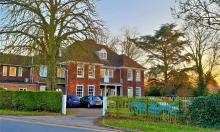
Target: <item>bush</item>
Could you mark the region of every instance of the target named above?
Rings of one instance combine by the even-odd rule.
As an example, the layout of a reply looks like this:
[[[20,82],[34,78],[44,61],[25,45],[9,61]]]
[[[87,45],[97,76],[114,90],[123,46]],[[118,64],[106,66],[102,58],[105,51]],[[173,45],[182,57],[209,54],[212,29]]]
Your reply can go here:
[[[58,92],[41,92],[23,91],[0,91],[0,109],[20,110],[31,111],[44,111],[55,112],[59,112],[61,111],[62,103],[62,93]]]
[[[158,88],[154,87],[156,88],[152,88],[144,94],[147,96],[161,96],[161,91],[160,93],[161,89],[162,88]]]
[[[220,96],[216,95],[212,95],[214,96],[210,96],[198,97],[193,100],[192,103],[189,108],[189,111],[187,115],[190,123],[193,125],[201,127],[210,128],[220,128]]]

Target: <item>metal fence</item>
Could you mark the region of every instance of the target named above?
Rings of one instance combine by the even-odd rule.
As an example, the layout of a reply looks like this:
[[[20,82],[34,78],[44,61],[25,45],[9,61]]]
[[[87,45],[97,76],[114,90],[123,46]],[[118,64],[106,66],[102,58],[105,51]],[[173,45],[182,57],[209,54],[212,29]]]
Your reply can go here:
[[[184,117],[183,115],[188,111],[190,103],[193,98],[194,97],[144,97],[138,98],[118,97],[108,97],[107,102],[107,110],[106,112],[107,116],[121,118],[126,118],[140,120],[162,121],[165,122],[177,123]]]

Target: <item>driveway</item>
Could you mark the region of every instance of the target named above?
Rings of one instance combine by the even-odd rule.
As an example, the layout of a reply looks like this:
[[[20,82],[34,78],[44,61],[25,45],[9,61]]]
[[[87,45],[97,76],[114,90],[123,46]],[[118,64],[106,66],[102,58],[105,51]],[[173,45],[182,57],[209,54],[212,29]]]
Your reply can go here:
[[[0,119],[3,120],[9,120],[7,119],[14,121],[21,121],[33,123],[38,123],[36,124],[42,123],[52,125],[60,125],[68,127],[76,127],[89,129],[93,130],[106,131],[117,131],[112,129],[100,126],[97,123],[97,121],[100,117],[101,119],[102,109],[98,108],[86,109],[88,108],[71,108],[71,110],[76,114],[73,116],[14,116],[0,115]]]

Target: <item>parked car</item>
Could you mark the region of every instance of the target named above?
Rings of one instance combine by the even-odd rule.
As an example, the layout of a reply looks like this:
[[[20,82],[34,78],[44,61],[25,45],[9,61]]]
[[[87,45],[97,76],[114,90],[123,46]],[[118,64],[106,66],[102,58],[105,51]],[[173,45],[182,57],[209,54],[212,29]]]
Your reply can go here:
[[[67,106],[68,108],[73,107],[80,107],[80,98],[77,96],[67,96]]]
[[[83,106],[89,108],[97,106],[100,107],[102,106],[102,101],[100,97],[101,96],[85,96],[81,98],[80,101],[81,106]]]
[[[147,105],[145,102],[132,102],[129,106],[129,110],[135,114],[137,115],[138,114],[145,114],[147,113],[157,115],[170,114],[168,115],[174,116],[178,113],[176,112],[180,109],[177,106],[169,104],[165,102],[152,102]]]

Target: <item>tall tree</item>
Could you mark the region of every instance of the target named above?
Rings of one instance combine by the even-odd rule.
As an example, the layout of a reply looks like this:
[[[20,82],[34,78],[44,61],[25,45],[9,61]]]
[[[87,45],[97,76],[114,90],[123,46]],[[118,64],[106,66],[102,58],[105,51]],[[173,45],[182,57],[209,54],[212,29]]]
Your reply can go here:
[[[164,88],[165,90],[167,88],[169,76],[169,71],[173,70],[173,69],[187,58],[183,53],[184,45],[186,42],[182,40],[184,34],[175,29],[176,26],[173,24],[164,24],[166,25],[162,25],[160,29],[156,31],[155,35],[153,36],[145,36],[135,39],[133,39],[133,42],[137,44],[136,45],[144,50],[148,53],[148,55],[155,64],[157,64],[157,68],[163,73],[164,83]],[[164,94],[164,90],[163,89],[163,92]]]
[[[5,52],[24,53],[29,54],[34,52],[35,53],[40,54],[45,57],[46,63],[48,67],[48,86],[51,90],[55,90],[56,78],[56,70],[57,60],[59,53],[59,49],[63,46],[65,46],[73,43],[74,41],[93,37],[101,28],[101,23],[96,14],[95,4],[96,0],[31,0],[0,0],[0,11],[2,12],[3,16],[0,22],[0,39],[2,42]]]
[[[219,54],[220,54],[219,50],[220,42],[218,33],[214,32],[211,30],[200,26],[196,24],[192,25],[187,25],[187,27],[185,31],[185,35],[188,41],[185,51],[190,55],[192,62],[195,66],[195,70],[198,75],[198,83],[199,93],[200,95],[204,95],[206,86],[205,77],[206,72],[208,73],[212,73],[212,72],[217,65],[219,65],[218,61],[220,58]]]
[[[207,27],[214,30],[219,31],[220,31],[220,1],[218,0],[177,0],[178,2],[178,6],[172,9],[174,11],[174,15],[178,17],[176,18],[180,18],[184,20],[185,21],[191,22],[194,24],[198,24],[202,26]]]

